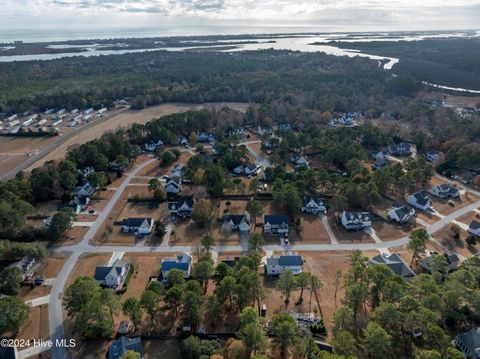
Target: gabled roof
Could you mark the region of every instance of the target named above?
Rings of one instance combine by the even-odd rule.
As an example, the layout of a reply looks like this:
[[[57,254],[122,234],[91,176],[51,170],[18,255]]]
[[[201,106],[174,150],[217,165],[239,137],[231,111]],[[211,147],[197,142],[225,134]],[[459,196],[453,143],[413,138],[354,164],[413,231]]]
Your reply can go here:
[[[451,271],[457,269],[458,264],[460,261],[459,256],[455,253],[446,254],[448,253],[442,253],[444,254],[441,254],[445,259],[447,266],[448,270]],[[421,265],[430,272],[431,270],[430,266],[434,255],[441,255],[436,253],[432,253],[432,254],[426,257],[421,261]]]
[[[185,254],[178,256],[175,258],[168,258],[164,260],[162,260],[161,267],[162,272],[167,271],[167,272],[171,270],[172,269],[179,269],[184,271],[188,271],[190,268],[191,263],[192,259],[188,254]]]
[[[319,198],[310,196],[306,197],[303,197],[302,202],[303,200],[303,206],[305,207],[309,204],[313,202],[318,206],[325,206],[325,201],[323,198]]]
[[[426,205],[429,201],[429,198],[427,192],[425,191],[419,191],[412,194],[412,195],[415,199],[417,204],[424,206],[422,205]]]
[[[265,215],[264,217],[264,221],[265,225],[267,223],[275,225],[288,224],[288,216],[284,215]]]
[[[152,221],[153,221],[153,218],[126,218],[128,219],[124,219],[122,225],[125,226],[132,228],[139,227],[143,225],[145,225],[150,226]]]
[[[114,277],[118,277],[120,276],[125,265],[125,263],[119,259],[118,259],[110,266],[97,266],[95,270],[94,279],[99,280],[103,280],[109,275],[113,276]]]
[[[224,214],[222,218],[222,223],[230,222],[230,221],[236,226],[238,226],[243,223],[249,224],[250,220],[250,216],[248,214],[238,215],[234,215]]]
[[[193,197],[181,197],[174,201],[168,202],[168,208],[170,211],[174,211],[177,210],[182,207],[185,206],[191,209],[193,208],[194,202]]]
[[[368,212],[346,212],[346,211],[343,213],[346,219],[349,223],[358,222],[367,222],[371,221],[371,214]]]
[[[140,337],[130,338],[123,336],[111,343],[108,352],[108,359],[118,359],[126,352],[130,350],[140,353],[141,358],[143,358],[143,351]]]
[[[469,229],[476,230],[480,229],[480,222],[478,222],[475,220],[474,220],[470,223],[469,228]]]
[[[462,342],[468,350],[472,353],[476,353],[478,349],[479,347],[480,349],[480,328],[476,328],[478,329],[471,329],[468,331],[461,334],[456,337],[457,340]]]
[[[400,221],[404,221],[405,220],[412,215],[413,215],[414,210],[413,210],[407,206],[398,202],[394,202],[389,210],[393,210],[397,216]]]
[[[394,273],[405,278],[415,276],[415,274],[410,268],[397,253],[394,253],[390,255],[379,255],[373,258],[368,261],[373,265],[384,264],[388,266]]]

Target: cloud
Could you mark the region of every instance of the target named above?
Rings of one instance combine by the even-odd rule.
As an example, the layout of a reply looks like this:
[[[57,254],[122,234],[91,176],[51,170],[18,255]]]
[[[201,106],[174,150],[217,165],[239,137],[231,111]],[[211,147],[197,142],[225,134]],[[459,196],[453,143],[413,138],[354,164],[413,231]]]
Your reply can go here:
[[[186,26],[209,25],[230,25],[234,24],[251,25],[284,25],[341,26],[357,28],[361,31],[373,29],[426,29],[478,27],[478,20],[480,16],[480,0],[449,0],[448,3],[437,0],[258,0],[0,0],[0,12],[2,16],[1,28],[8,29],[25,27],[81,27],[87,25],[91,27],[105,27],[120,26],[135,27],[182,24]]]

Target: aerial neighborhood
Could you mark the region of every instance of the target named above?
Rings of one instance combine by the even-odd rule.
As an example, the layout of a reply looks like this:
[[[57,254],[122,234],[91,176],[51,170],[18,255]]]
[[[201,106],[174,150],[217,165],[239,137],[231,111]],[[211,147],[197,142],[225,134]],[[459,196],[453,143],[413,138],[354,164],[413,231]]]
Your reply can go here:
[[[331,359],[480,359],[480,97],[473,93],[455,94],[426,82],[464,61],[463,50],[447,52],[436,42],[437,32],[427,42],[425,34],[398,35],[385,58],[377,56],[388,34],[378,34],[367,43],[340,33],[327,39],[347,56],[277,49],[297,37],[219,36],[130,39],[62,42],[48,48],[46,44],[0,44],[0,55],[47,49],[53,60],[0,64],[0,336],[10,344],[0,348],[0,358]],[[478,67],[473,59],[447,78],[478,83],[468,69]],[[130,8],[131,2],[103,2],[106,8],[157,13],[158,8]],[[76,54],[106,51],[105,56],[68,56],[56,59],[67,48]],[[107,55],[112,49],[136,46],[133,53]],[[181,6],[209,9],[215,6],[189,1]],[[326,47],[306,36],[307,47]],[[255,51],[234,51],[246,46],[265,46]],[[429,47],[428,57],[417,45],[424,40]],[[34,345],[33,339],[53,342],[51,346]],[[478,50],[478,42],[472,41],[470,52]],[[419,79],[417,67],[429,75]]]

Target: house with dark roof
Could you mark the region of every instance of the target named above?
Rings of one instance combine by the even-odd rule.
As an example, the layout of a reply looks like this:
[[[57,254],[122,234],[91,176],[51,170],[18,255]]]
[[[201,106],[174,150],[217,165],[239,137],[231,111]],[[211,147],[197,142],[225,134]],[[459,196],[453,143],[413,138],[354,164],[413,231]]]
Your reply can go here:
[[[151,233],[154,225],[154,219],[150,217],[143,218],[142,216],[138,218],[128,218],[123,220],[122,225],[122,231],[126,233],[134,233],[140,235],[146,235]]]
[[[166,180],[165,187],[165,192],[173,194],[177,194],[181,191],[182,187],[182,178],[179,176],[171,176]]]
[[[347,231],[364,229],[365,228],[371,227],[371,214],[368,212],[350,212],[344,211],[341,216],[341,224]]]
[[[303,262],[303,258],[299,255],[289,255],[273,256],[267,258],[266,263],[266,271],[267,275],[279,275],[284,272],[288,270],[292,271],[293,274],[298,274],[302,272]]]
[[[398,253],[394,253],[389,255],[383,254],[384,255],[379,255],[369,260],[370,265],[385,265],[391,269],[395,274],[404,278],[405,279],[414,278],[415,274],[407,264],[406,264]]]
[[[228,131],[228,135],[231,136],[240,137],[244,137],[246,136],[246,132],[245,128],[241,127],[234,127],[236,128],[232,128]]]
[[[86,182],[83,186],[79,186],[74,189],[74,196],[77,197],[85,196],[88,197],[92,196],[95,191],[99,189],[95,187],[90,184],[90,182]]]
[[[388,159],[388,152],[382,150],[382,151],[377,152],[373,154],[373,157],[375,160],[380,159]]]
[[[309,163],[305,157],[301,154],[294,152],[295,153],[290,153],[287,158],[289,162],[296,166],[302,166],[309,167]]]
[[[140,354],[140,358],[143,358],[143,352],[142,345],[140,337],[130,338],[122,336],[120,338],[112,342],[108,350],[108,359],[118,359],[122,357],[127,351],[134,351]]]
[[[480,237],[480,222],[473,220],[470,224],[467,230],[467,232],[475,236]]]
[[[184,167],[186,166],[182,165],[184,164],[178,163],[177,164],[176,163],[172,169],[171,176],[172,177],[182,177],[183,175]]]
[[[445,260],[446,266],[447,271],[449,272],[453,271],[457,269],[459,264],[460,264],[460,260],[459,256],[455,253],[447,253],[439,254],[435,252],[431,252],[430,255],[422,259],[420,263],[422,268],[426,270],[427,272],[431,274],[432,273],[434,269],[432,267],[432,260],[433,260],[435,256],[443,256]]]
[[[480,328],[475,328],[477,329],[472,329],[457,336],[454,341],[455,347],[461,351],[464,356],[468,359],[480,359]]]
[[[164,145],[164,142],[159,139],[160,140],[154,141],[156,140],[152,140],[147,143],[144,144],[144,147],[146,151],[153,152],[157,150],[159,148]]]
[[[177,217],[184,218],[191,217],[193,209],[194,201],[193,197],[180,197],[173,201],[168,201],[168,208],[171,218]]]
[[[68,208],[72,209],[73,213],[78,214],[82,211],[82,207],[76,202],[72,201],[68,203],[59,203],[57,206],[57,211],[59,211],[63,209],[64,208]]]
[[[197,136],[197,141],[199,142],[208,143],[206,142],[211,143],[215,142],[215,137],[213,133],[207,132],[200,132]]]
[[[280,123],[277,125],[277,129],[282,131],[291,131],[293,130],[292,126],[288,123]]]
[[[244,213],[246,214],[240,215],[224,214],[221,220],[222,224],[222,230],[229,232],[238,231],[244,235],[250,233],[250,216],[248,212]]]
[[[282,237],[288,237],[288,222],[289,224],[288,216],[284,215],[264,215],[264,233],[268,235],[272,235]]]
[[[439,157],[439,153],[436,151],[430,150],[432,151],[427,151],[427,153],[425,155],[426,160],[430,162],[435,162]]]
[[[112,265],[97,266],[95,270],[94,278],[100,285],[115,289],[121,287],[127,275],[129,268],[130,267],[118,258]]]
[[[241,164],[233,169],[232,171],[234,175],[243,176],[251,176],[256,174],[259,169],[260,168],[256,165],[251,163],[245,164]]]
[[[372,164],[372,168],[373,170],[377,170],[382,168],[388,166],[390,163],[388,159],[389,158],[377,158],[379,159],[375,159],[374,163]]]
[[[171,269],[178,269],[184,271],[184,278],[187,279],[191,276],[190,275],[192,262],[192,258],[189,254],[185,253],[184,254],[174,257],[163,259],[161,265],[161,269],[163,280],[165,281]]]
[[[427,192],[423,190],[424,191],[419,191],[412,194],[408,196],[407,202],[414,207],[423,210],[430,210],[431,208],[431,201],[428,196]]]
[[[115,172],[123,172],[126,166],[125,164],[117,160],[116,160],[109,162],[109,170]]]
[[[326,214],[327,212],[326,204],[324,199],[323,198],[319,198],[313,197],[309,196],[311,197],[303,197],[301,211],[305,213],[318,214]]]
[[[387,150],[391,155],[402,156],[406,156],[411,155],[412,151],[411,150],[411,145],[406,142],[402,142],[397,144],[392,144],[388,146]]]
[[[441,183],[443,184],[436,185],[431,188],[430,192],[435,196],[442,199],[453,198],[451,199],[459,198],[460,194],[459,190],[447,183]]]
[[[409,222],[411,218],[415,216],[415,212],[416,213],[414,209],[402,204],[398,202],[394,202],[390,208],[386,210],[387,219],[390,221],[394,221],[400,224],[403,224]]]

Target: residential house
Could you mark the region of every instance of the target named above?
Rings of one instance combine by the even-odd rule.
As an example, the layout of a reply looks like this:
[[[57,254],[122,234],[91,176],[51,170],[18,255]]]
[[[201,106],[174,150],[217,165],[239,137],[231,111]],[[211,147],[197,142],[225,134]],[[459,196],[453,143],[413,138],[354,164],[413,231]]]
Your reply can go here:
[[[189,196],[191,197],[180,197],[178,198],[174,201],[169,201],[168,203],[168,207],[170,214],[171,218],[177,217],[184,218],[191,217],[191,216],[193,209],[194,201],[193,197]]]
[[[67,203],[59,203],[57,206],[57,211],[59,211],[63,209],[64,208],[71,208],[73,212],[73,213],[78,214],[82,211],[81,205],[78,203],[72,200],[71,202]]]
[[[470,224],[467,230],[467,232],[475,236],[480,237],[480,224],[478,221],[474,220],[470,223]]]
[[[207,132],[200,132],[197,136],[198,143],[199,142],[207,143],[211,143],[215,142],[215,137],[213,133]]]
[[[427,151],[426,155],[425,153],[425,158],[430,162],[435,162],[439,157],[439,153],[436,151],[430,150],[432,151]]]
[[[415,212],[416,213],[414,209],[402,204],[398,202],[394,202],[390,208],[386,210],[387,219],[391,221],[394,221],[400,224],[403,224],[408,222],[411,218],[415,216]]]
[[[90,204],[90,197],[86,196],[76,196],[71,202],[72,205],[76,205],[81,208],[79,209],[82,211],[83,211],[87,210]]]
[[[192,261],[192,257],[188,254],[184,253],[184,254],[174,257],[163,259],[161,265],[161,269],[163,280],[165,281],[171,269],[178,269],[184,271],[184,279],[188,279],[190,276]]]
[[[299,255],[287,255],[273,256],[267,258],[266,263],[266,271],[267,275],[279,275],[285,271],[289,270],[295,275],[296,275],[302,272],[303,262],[303,258]]]
[[[436,185],[431,188],[430,192],[435,196],[439,198],[445,199],[450,198],[454,199],[460,197],[460,193],[459,190],[447,183],[441,183],[443,184]]]
[[[262,137],[263,136],[271,136],[273,133],[273,131],[271,127],[263,127],[259,125],[257,129],[257,134]]]
[[[188,139],[184,136],[178,136],[177,138],[177,142],[181,145],[188,145]]]
[[[309,167],[309,163],[303,155],[298,153],[290,153],[288,156],[288,161],[296,166],[302,166]]]
[[[234,168],[232,172],[236,175],[243,176],[251,176],[256,174],[259,169],[259,167],[254,164],[248,163],[250,164],[242,164]]]
[[[179,176],[172,176],[167,179],[167,180],[165,184],[165,191],[168,193],[174,194],[178,194],[181,190],[182,186],[182,178]]]
[[[342,124],[343,125],[350,126],[354,124],[355,114],[350,112],[346,113],[345,113],[338,119],[338,123]]]
[[[74,189],[74,196],[76,197],[80,197],[85,196],[83,197],[88,197],[92,196],[95,191],[98,190],[98,187],[95,187],[90,184],[90,182],[86,182],[83,186],[79,186]]]
[[[83,177],[87,177],[91,174],[95,172],[95,170],[93,166],[89,166],[85,167],[85,168],[81,170],[81,172],[83,176]]]
[[[390,154],[392,155],[403,156],[407,156],[411,154],[411,146],[410,144],[405,142],[401,142],[401,143],[389,145],[387,149]]]
[[[454,341],[455,347],[458,348],[467,359],[480,359],[480,328],[473,329],[473,328],[457,336]]]
[[[27,277],[32,275],[32,270],[36,264],[37,262],[35,258],[31,256],[24,256],[21,260],[11,264],[9,267],[15,267],[19,269],[20,269],[21,273],[22,281],[26,279]]]
[[[446,266],[448,273],[457,269],[459,264],[460,264],[460,260],[459,256],[455,253],[451,253],[449,254],[447,253],[439,254],[435,252],[431,252],[430,255],[421,260],[420,265],[421,263],[421,267],[431,274],[433,272],[433,268],[431,267],[432,263],[432,260],[434,256],[443,256],[445,259]]]
[[[130,338],[122,336],[118,340],[113,341],[108,350],[108,359],[119,359],[128,351],[132,351],[136,352],[140,354],[140,358],[143,359],[143,352],[142,345],[140,337]]]
[[[293,127],[290,124],[286,123],[279,123],[277,126],[278,130],[281,131],[293,131]]]
[[[246,132],[245,128],[241,127],[237,127],[229,130],[228,133],[229,136],[244,137],[246,136]]]
[[[372,163],[372,168],[373,170],[377,170],[382,168],[388,166],[390,163],[388,159],[389,158],[377,158],[373,164]]]
[[[235,215],[227,214],[223,215],[221,220],[222,224],[222,229],[229,232],[239,231],[241,236],[248,236],[250,229],[250,216],[248,212],[244,212],[246,213],[242,215]]]
[[[431,208],[431,201],[428,196],[428,193],[425,191],[418,191],[408,196],[407,202],[414,207],[423,210],[430,210]]]
[[[183,164],[179,163],[176,163],[172,170],[171,177],[182,177],[183,175],[183,171],[185,166]]]
[[[156,140],[158,141],[152,140],[144,144],[145,151],[154,152],[159,148],[164,145],[164,142],[161,140]]]
[[[109,163],[109,170],[115,172],[123,172],[126,166],[122,163],[121,164],[118,160],[114,160]]]
[[[121,288],[129,270],[129,266],[121,260],[117,258],[110,267],[108,264],[104,266],[97,266],[95,270],[94,278],[100,285],[114,289]]]
[[[123,220],[122,225],[122,231],[126,233],[134,233],[138,235],[145,235],[150,234],[153,228],[154,224],[154,219],[150,217],[145,218],[139,217],[137,218],[128,218]]]
[[[373,265],[385,265],[389,267],[395,274],[404,278],[405,279],[414,278],[415,274],[411,269],[404,261],[398,253],[394,253],[389,255],[385,254],[381,255],[378,255],[373,258],[369,260],[369,263]]]
[[[348,231],[353,230],[358,230],[366,228],[371,227],[371,214],[368,212],[348,212],[344,211],[341,216],[341,223],[344,228]]]
[[[264,233],[268,235],[273,235],[281,237],[288,237],[288,222],[289,224],[288,216],[284,215],[264,215]]]
[[[310,197],[304,197],[302,200],[302,204],[301,211],[305,213],[318,214],[326,214],[327,212],[326,204],[324,199],[322,198]]]

